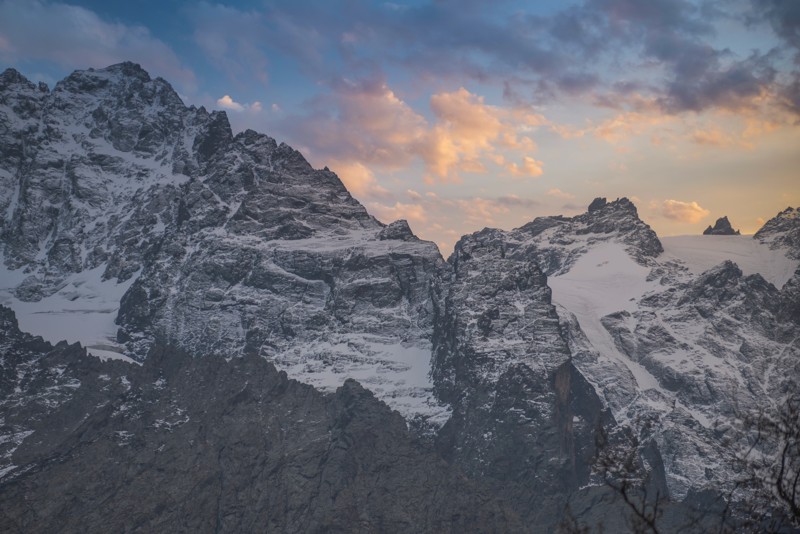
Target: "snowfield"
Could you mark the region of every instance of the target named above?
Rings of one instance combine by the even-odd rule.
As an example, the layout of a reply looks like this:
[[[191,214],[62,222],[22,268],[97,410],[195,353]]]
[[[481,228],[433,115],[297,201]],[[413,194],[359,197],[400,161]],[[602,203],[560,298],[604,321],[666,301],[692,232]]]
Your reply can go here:
[[[670,236],[660,238],[665,251],[658,259],[662,262],[676,260],[682,263],[693,274],[697,275],[727,260],[735,262],[745,275],[759,274],[779,289],[792,277],[800,262],[787,257],[785,250],[777,249],[773,250],[749,236],[684,235],[686,236]]]

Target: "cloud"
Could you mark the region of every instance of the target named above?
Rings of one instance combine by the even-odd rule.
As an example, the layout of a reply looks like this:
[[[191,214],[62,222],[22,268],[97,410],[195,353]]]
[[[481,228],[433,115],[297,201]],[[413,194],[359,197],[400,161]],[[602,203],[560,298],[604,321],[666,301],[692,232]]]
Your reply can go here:
[[[557,188],[550,188],[545,194],[552,197],[563,200],[574,200],[575,196],[569,193],[563,191]]]
[[[455,91],[434,93],[430,98],[432,122],[413,109],[383,81],[366,79],[361,81],[339,80],[334,83],[330,94],[319,96],[307,106],[307,114],[287,116],[280,121],[282,128],[291,138],[310,146],[313,157],[323,160],[332,159],[340,161],[359,162],[371,168],[379,168],[391,171],[407,167],[417,161],[423,162],[427,182],[456,183],[460,181],[462,173],[486,173],[489,165],[502,165],[505,160],[504,153],[535,151],[535,144],[528,134],[533,128],[546,122],[543,117],[529,112],[487,105],[483,98],[462,88]],[[539,176],[542,172],[542,162],[526,155],[522,157],[522,163],[506,166],[514,176]]]
[[[92,11],[82,7],[60,3],[46,3],[34,0],[7,0],[0,3],[0,61],[15,62],[19,60],[43,60],[68,68],[104,67],[124,61],[138,62],[152,74],[162,76],[192,92],[196,89],[196,79],[192,70],[183,65],[174,52],[168,45],[153,36],[145,27],[105,21]]]
[[[800,51],[800,4],[793,0],[751,0],[752,6],[752,10],[750,16],[757,19],[768,21],[777,35],[783,39],[788,45]]]
[[[433,94],[430,99],[430,106],[437,124],[423,136],[418,153],[425,162],[428,171],[434,178],[445,182],[458,180],[460,172],[486,173],[486,162],[501,163],[505,159],[499,151],[503,149],[529,151],[535,150],[535,143],[524,132],[533,126],[537,126],[545,121],[540,115],[485,104],[484,97],[471,93],[463,87],[455,91]],[[513,176],[539,176],[542,172],[542,163],[529,156],[524,156],[522,165],[513,164],[505,166]]]
[[[407,166],[413,159],[426,133],[427,121],[403,101],[382,81],[366,79],[359,82],[339,80],[334,83],[330,93],[319,96],[307,103],[305,115],[286,115],[278,122],[282,130],[292,138],[310,146],[314,156],[323,159],[337,159],[341,161],[357,161],[369,166],[379,166],[385,169],[397,169]]]
[[[659,100],[665,110],[673,113],[687,111],[700,111],[712,108],[737,110],[755,108],[758,104],[759,100],[768,95],[776,77],[776,71],[772,65],[771,57],[754,53],[750,57],[740,61],[722,62],[727,53],[711,50],[706,46],[699,47],[692,44],[685,44],[686,50],[682,52],[680,57],[673,60],[674,77],[667,85],[666,90]]]
[[[228,95],[225,95],[216,101],[218,105],[228,110],[240,112],[244,110],[244,106],[236,102]]]
[[[679,0],[582,0],[544,14],[534,8],[524,9],[505,3],[427,1],[399,7],[391,3],[352,2],[340,0],[318,3],[304,0],[290,3],[270,2],[249,10],[202,2],[185,11],[194,26],[195,41],[211,63],[231,78],[243,81],[253,76],[267,84],[269,66],[287,59],[312,81],[325,84],[339,76],[381,78],[385,72],[401,72],[418,86],[453,87],[467,80],[502,87],[507,101],[514,104],[590,98],[603,92],[614,104],[625,105],[623,97],[633,91],[647,95],[666,113],[674,114],[711,109],[750,109],[768,94],[800,113],[792,79],[786,79],[792,69],[778,52],[735,52],[721,43],[736,31],[746,32],[746,22],[768,24],[786,45],[798,50],[798,9],[794,0],[753,0],[749,16],[742,1],[722,9],[714,2]],[[446,153],[446,139],[440,145]]]
[[[746,144],[720,129],[715,127],[710,128],[694,130],[690,135],[691,141],[697,144],[717,147],[722,148],[726,148],[736,146],[743,148],[752,148],[752,145]]]
[[[525,156],[523,159],[522,165],[518,165],[515,163],[508,164],[506,168],[513,177],[537,177],[543,174],[543,168],[542,170],[543,163],[529,156]]]
[[[424,207],[418,204],[408,204],[397,202],[393,205],[389,206],[376,202],[368,204],[369,210],[376,215],[378,219],[387,222],[392,222],[400,219],[404,219],[411,222],[426,222],[427,216]]]
[[[696,201],[686,202],[670,199],[662,201],[661,208],[661,214],[667,218],[675,221],[694,224],[699,222],[709,215],[710,211],[702,207]]]
[[[355,196],[359,198],[378,198],[386,196],[387,190],[378,184],[374,174],[370,169],[360,162],[352,161],[340,161],[332,160],[329,165],[332,170],[336,173],[350,192]]]
[[[217,105],[218,105],[224,109],[235,112],[239,112],[248,111],[252,113],[258,113],[262,111],[262,105],[260,102],[256,101],[250,104],[242,104],[232,100],[234,99],[227,94],[216,100]]]
[[[232,7],[204,2],[200,2],[185,11],[188,18],[194,26],[194,42],[204,54],[206,59],[231,80],[240,83],[248,81],[253,78],[264,84],[269,82],[267,54],[263,47],[263,36],[268,34],[265,25],[265,15],[257,11],[242,11]]]
[[[607,119],[596,125],[587,129],[594,136],[612,144],[617,144],[626,140],[634,136],[639,136],[652,127],[665,124],[675,119],[656,110],[648,112],[639,112],[633,111],[620,113],[611,118]]]
[[[479,197],[474,198],[465,200],[458,200],[457,203],[466,215],[468,220],[484,223],[493,224],[495,223],[494,215],[506,213],[510,210],[507,205],[494,199],[486,199]]]
[[[540,202],[534,199],[520,197],[516,195],[507,195],[499,197],[495,200],[498,204],[510,208],[522,208],[529,209],[541,206]]]

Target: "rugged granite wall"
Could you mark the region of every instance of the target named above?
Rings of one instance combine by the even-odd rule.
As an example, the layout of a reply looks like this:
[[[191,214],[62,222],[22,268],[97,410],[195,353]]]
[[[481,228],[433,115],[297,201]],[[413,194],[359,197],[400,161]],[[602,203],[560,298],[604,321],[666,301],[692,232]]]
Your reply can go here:
[[[443,307],[438,310],[434,341],[433,377],[438,395],[453,405],[453,416],[437,437],[438,447],[445,458],[466,468],[471,475],[494,481],[497,493],[513,503],[535,530],[553,528],[558,521],[569,494],[588,482],[597,427],[610,421],[592,388],[572,365],[567,345],[561,336],[558,317],[552,304],[546,276],[518,244],[506,241],[503,231],[487,229],[460,239],[449,261],[455,271]]]
[[[12,292],[20,301],[72,300],[72,286],[87,285],[74,275],[101,268],[102,279],[131,284],[119,306],[117,339],[97,342],[141,360],[156,341],[173,344],[191,352],[238,355],[256,351],[296,377],[323,388],[333,389],[349,377],[359,378],[406,416],[431,427],[441,425],[449,412],[433,398],[427,377],[433,321],[432,282],[446,267],[434,243],[417,240],[403,220],[387,226],[372,218],[329,169],[314,170],[297,150],[250,130],[234,136],[225,114],[185,106],[167,81],[151,78],[137,64],[125,63],[98,70],[77,71],[50,90],[34,86],[11,68],[1,76],[0,138],[4,156],[0,161],[0,208],[4,208],[2,235],[3,260],[9,269],[26,268],[27,276]],[[79,297],[90,303],[99,295],[88,293]]]
[[[438,436],[442,453],[483,477],[515,481],[504,486],[510,494],[554,501],[598,480],[590,477],[595,431],[601,426],[613,434],[618,424],[638,435],[643,459],[661,495],[680,502],[698,490],[727,488],[736,477],[730,458],[732,444],[744,442],[736,422],[745,412],[776,404],[800,379],[796,279],[778,289],[758,275],[746,276],[730,261],[695,277],[677,260],[661,258],[662,245],[626,198],[611,202],[599,198],[581,216],[540,218],[511,232],[487,229],[461,239],[449,261],[455,270],[443,307],[438,308],[434,342],[433,374],[438,394],[454,406],[454,416]],[[794,228],[794,219],[773,234],[782,244]],[[550,286],[559,290],[559,307],[553,305]]]

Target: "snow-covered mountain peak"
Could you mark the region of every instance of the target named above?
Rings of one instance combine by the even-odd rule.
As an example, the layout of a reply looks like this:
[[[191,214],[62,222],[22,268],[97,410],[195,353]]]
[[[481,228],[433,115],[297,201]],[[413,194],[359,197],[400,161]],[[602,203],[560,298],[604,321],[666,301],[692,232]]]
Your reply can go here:
[[[78,93],[100,93],[122,88],[134,88],[152,81],[148,73],[137,64],[130,62],[124,62],[104,68],[96,69],[76,70],[55,85],[54,91],[66,91]],[[159,84],[170,86],[166,81],[159,80]]]
[[[664,250],[654,230],[640,219],[635,205],[625,197],[609,202],[604,198],[598,198],[593,201],[586,212],[574,217],[555,216],[551,217],[541,217],[511,232],[514,239],[526,247],[534,247],[544,270],[549,275],[567,272],[577,260],[581,256],[598,243],[614,242],[622,244],[629,255],[638,263],[645,266],[652,265],[654,259]]]
[[[610,202],[604,197],[596,197],[590,204],[586,211],[590,213],[602,210],[622,211],[631,213],[638,218],[638,212],[634,204],[626,197],[622,197]]]
[[[6,86],[0,97],[0,126],[0,138],[0,208],[4,215],[2,233],[3,284],[0,299],[18,312],[22,324],[52,340],[82,341],[95,354],[122,352],[141,360],[156,340],[166,340],[198,354],[240,355],[252,351],[270,359],[293,376],[324,388],[336,388],[348,377],[359,379],[406,416],[434,417],[440,424],[448,411],[434,400],[428,376],[433,307],[432,280],[445,265],[435,245],[415,238],[405,222],[382,225],[350,194],[333,171],[316,169],[294,148],[251,130],[234,136],[226,113],[185,106],[167,81],[152,78],[136,64],[124,63],[103,69],[76,71],[46,94],[27,84]]]

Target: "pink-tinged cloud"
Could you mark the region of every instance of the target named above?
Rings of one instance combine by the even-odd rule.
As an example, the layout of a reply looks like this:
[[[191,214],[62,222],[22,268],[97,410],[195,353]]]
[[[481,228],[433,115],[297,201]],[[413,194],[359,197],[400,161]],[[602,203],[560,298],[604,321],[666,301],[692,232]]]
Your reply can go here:
[[[515,176],[539,176],[543,163],[527,155],[537,147],[527,134],[544,120],[541,116],[485,104],[483,98],[462,88],[452,92],[439,92],[429,98],[434,120],[429,121],[410,106],[383,82],[361,82],[341,81],[333,85],[333,93],[320,98],[311,105],[309,115],[287,117],[281,122],[292,137],[309,144],[315,157],[321,163],[330,160],[358,162],[372,169],[394,171],[406,168],[420,160],[424,166],[426,183],[459,183],[465,173],[487,174],[491,165],[504,167]],[[514,154],[520,162],[506,165],[506,154]]]
[[[562,200],[574,200],[575,196],[569,193],[563,191],[557,188],[550,188],[545,194],[552,197]]]
[[[627,140],[632,137],[643,135],[653,127],[662,125],[674,121],[674,117],[664,114],[658,110],[649,110],[646,112],[626,112],[618,114],[611,118],[605,120],[590,130],[594,136],[607,142],[612,144],[616,144]]]
[[[532,127],[541,125],[545,120],[539,115],[512,110],[486,104],[483,97],[471,93],[463,87],[453,92],[442,92],[431,96],[430,105],[437,121],[436,127],[426,136],[426,141],[431,144],[420,153],[430,172],[440,181],[457,181],[459,172],[485,173],[487,169],[483,160],[497,163],[505,160],[498,152],[501,148],[519,151],[533,151],[536,147],[532,139],[523,133]],[[512,164],[506,167],[515,176],[537,176],[541,174],[541,163],[525,155],[522,165]]]
[[[337,161],[335,160],[330,162],[329,166],[339,177],[350,192],[354,195],[360,198],[378,198],[385,197],[387,193],[386,189],[379,185],[372,171],[360,162],[352,161]]]
[[[514,163],[509,164],[506,168],[513,177],[537,177],[543,174],[542,162],[531,157],[525,155],[521,165]]]
[[[702,207],[696,201],[686,202],[670,199],[662,201],[661,208],[661,212],[664,217],[675,221],[694,224],[699,222],[707,217],[710,213],[710,211]]]
[[[424,207],[418,204],[408,204],[397,202],[391,206],[384,205],[377,202],[373,202],[368,205],[370,212],[374,214],[378,219],[387,223],[401,219],[404,219],[410,222],[426,222],[427,216]]]
[[[240,112],[244,110],[244,106],[234,101],[229,95],[225,95],[216,101],[218,105],[222,107],[227,110]]]
[[[406,167],[413,161],[417,147],[422,146],[427,126],[425,119],[406,104],[386,84],[368,82],[356,83],[345,81],[335,85],[333,93],[320,97],[309,104],[309,113],[304,116],[286,116],[281,119],[282,128],[293,139],[309,145],[312,151],[311,156],[319,160],[318,164],[326,164],[330,160],[357,162],[370,167],[379,167],[386,170],[395,170]]]
[[[105,21],[92,11],[85,8],[61,3],[46,3],[35,0],[8,0],[0,4],[0,30],[4,43],[0,48],[0,60],[13,63],[18,59],[50,61],[67,68],[104,67],[127,60],[138,62],[152,74],[161,76],[191,92],[196,91],[196,80],[193,72],[182,64],[170,47],[152,35],[147,28]]]
[[[742,146],[742,143],[729,134],[718,128],[708,128],[706,129],[700,129],[696,130],[690,134],[691,141],[697,144],[722,148],[727,148],[733,146]]]

